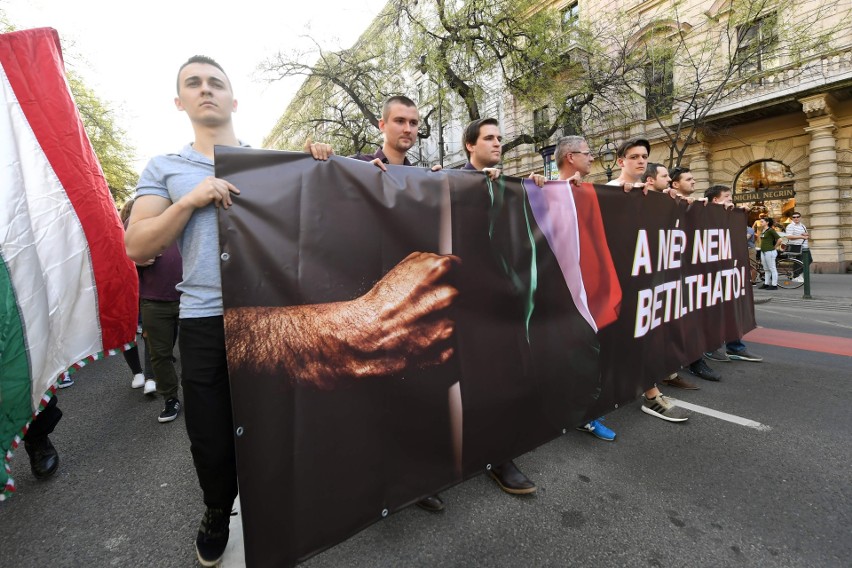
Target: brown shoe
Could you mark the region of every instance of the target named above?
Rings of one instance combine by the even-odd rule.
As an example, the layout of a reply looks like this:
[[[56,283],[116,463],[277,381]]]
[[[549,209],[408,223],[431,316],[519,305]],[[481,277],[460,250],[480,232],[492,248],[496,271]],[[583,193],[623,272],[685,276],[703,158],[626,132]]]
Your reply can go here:
[[[536,485],[519,470],[511,460],[503,464],[492,467],[489,473],[501,489],[507,493],[519,495],[534,493],[537,489]]]
[[[663,384],[674,387],[686,390],[698,390],[701,388],[696,385],[687,381],[682,378],[677,374],[672,374],[667,378],[662,381]]]

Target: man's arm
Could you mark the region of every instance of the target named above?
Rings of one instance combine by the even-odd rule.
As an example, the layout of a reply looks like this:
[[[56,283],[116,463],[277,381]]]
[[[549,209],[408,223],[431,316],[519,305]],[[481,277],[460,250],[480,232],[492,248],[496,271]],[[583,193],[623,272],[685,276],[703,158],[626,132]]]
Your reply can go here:
[[[446,313],[458,294],[456,289],[444,281],[446,276],[459,261],[457,257],[415,252],[396,265],[367,293],[353,301],[290,307],[245,307],[225,310],[225,319],[229,364],[249,373],[289,375],[298,383],[310,384],[320,388],[333,388],[337,381],[384,376],[402,372],[406,369],[441,364],[449,359],[453,351],[450,341],[455,326]]]
[[[144,262],[160,254],[177,239],[184,229],[194,211],[212,203],[217,207],[221,206],[227,209],[232,205],[231,193],[239,194],[239,190],[229,182],[209,175],[187,194],[175,203],[163,197],[152,195],[141,196],[135,201],[125,236],[126,254],[135,262]]]

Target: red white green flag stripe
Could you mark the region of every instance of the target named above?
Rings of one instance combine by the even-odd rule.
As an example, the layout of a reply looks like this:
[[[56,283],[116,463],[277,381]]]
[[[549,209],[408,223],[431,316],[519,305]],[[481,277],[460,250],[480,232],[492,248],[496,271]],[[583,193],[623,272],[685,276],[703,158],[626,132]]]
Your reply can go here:
[[[123,230],[100,167],[83,128],[67,85],[57,31],[44,28],[0,35],[0,448],[4,457],[4,467],[0,469],[0,501],[14,488],[9,462],[30,421],[52,395],[58,376],[114,350],[126,348],[135,337],[138,283],[134,267],[124,253]]]

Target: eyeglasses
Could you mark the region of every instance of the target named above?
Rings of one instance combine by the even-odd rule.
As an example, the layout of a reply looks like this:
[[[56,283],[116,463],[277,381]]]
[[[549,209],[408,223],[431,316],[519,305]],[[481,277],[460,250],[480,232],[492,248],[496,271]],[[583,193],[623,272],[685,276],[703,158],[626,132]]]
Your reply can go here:
[[[572,151],[571,154],[581,154],[585,155],[589,157],[594,157],[595,155],[593,152],[589,151]]]
[[[790,218],[794,219],[799,219],[800,217],[799,215],[795,215]]]

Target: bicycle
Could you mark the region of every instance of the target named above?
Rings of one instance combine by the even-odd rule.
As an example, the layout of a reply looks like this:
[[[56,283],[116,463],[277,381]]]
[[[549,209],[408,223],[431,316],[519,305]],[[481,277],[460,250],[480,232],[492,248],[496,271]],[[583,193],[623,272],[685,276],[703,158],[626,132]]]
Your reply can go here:
[[[778,274],[778,286],[785,289],[795,289],[801,287],[804,283],[803,275],[804,269],[804,264],[797,257],[801,256],[801,253],[784,252],[779,252],[776,261],[776,267]],[[750,264],[752,284],[765,282],[765,272],[761,262],[756,259],[750,259]]]

